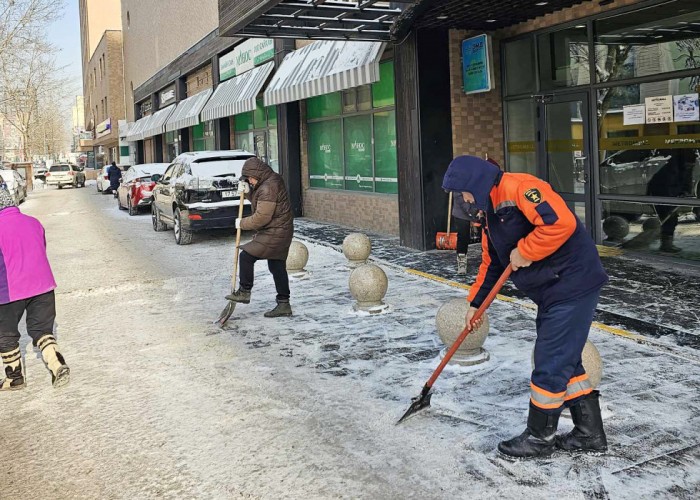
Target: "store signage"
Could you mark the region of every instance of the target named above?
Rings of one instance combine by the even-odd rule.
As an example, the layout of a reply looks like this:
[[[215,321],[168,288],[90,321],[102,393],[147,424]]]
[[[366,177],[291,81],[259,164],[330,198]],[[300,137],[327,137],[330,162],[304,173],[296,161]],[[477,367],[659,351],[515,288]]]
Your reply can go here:
[[[274,39],[250,39],[238,45],[230,52],[220,57],[219,64],[220,82],[239,75],[273,58],[274,56]]]
[[[93,132],[91,131],[82,131],[79,136],[80,140],[91,140],[95,137],[93,137]]]
[[[160,92],[159,96],[160,108],[161,109],[167,106],[175,101],[176,96],[175,89],[174,85]]]
[[[102,137],[111,133],[111,118],[108,118],[108,119],[104,121],[97,125],[96,130],[96,135],[98,138]]]
[[[150,100],[142,103],[140,106],[141,117],[143,117],[150,113],[152,110],[152,103]]]
[[[463,88],[465,93],[469,94],[487,92],[493,89],[492,47],[491,36],[485,34],[467,39],[462,42],[462,60]]]

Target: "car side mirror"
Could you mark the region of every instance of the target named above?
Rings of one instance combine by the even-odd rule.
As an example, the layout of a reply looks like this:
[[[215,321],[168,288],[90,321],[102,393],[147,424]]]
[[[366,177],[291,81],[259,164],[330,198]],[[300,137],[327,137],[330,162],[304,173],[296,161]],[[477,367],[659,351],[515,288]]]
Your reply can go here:
[[[162,175],[160,174],[154,174],[151,176],[151,180],[156,183],[160,182],[161,178],[162,180]]]

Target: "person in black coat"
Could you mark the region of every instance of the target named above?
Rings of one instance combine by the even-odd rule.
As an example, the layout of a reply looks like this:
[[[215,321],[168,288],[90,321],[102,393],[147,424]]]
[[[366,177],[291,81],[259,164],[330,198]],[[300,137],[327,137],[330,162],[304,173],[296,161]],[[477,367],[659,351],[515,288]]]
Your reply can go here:
[[[115,164],[117,163],[113,161],[107,172],[110,183],[110,189],[109,187],[110,192],[116,192],[120,184],[122,173],[121,169]]]

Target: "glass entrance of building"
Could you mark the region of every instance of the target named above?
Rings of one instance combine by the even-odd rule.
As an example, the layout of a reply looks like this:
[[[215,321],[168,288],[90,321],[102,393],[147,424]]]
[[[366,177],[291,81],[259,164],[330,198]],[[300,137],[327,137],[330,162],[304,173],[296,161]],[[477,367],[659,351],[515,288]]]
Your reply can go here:
[[[589,122],[588,111],[588,93],[576,93],[571,94],[538,97],[538,117],[539,157],[543,160],[538,162],[539,167],[538,176],[548,181],[556,192],[560,194],[570,207],[587,226],[591,227],[592,214],[590,209],[593,205],[589,180],[590,176]]]

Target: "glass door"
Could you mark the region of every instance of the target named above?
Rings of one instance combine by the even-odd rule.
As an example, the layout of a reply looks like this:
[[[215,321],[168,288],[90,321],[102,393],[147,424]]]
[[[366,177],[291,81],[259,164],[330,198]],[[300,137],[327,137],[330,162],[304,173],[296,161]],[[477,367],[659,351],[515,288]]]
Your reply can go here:
[[[590,230],[591,226],[593,208],[590,178],[589,129],[589,117],[588,94],[584,93],[539,96],[538,103],[539,129],[538,135],[539,143],[540,171],[538,175],[550,183]]]
[[[254,132],[254,154],[264,162],[268,163],[269,159],[268,158],[267,143],[264,131],[259,132]]]

